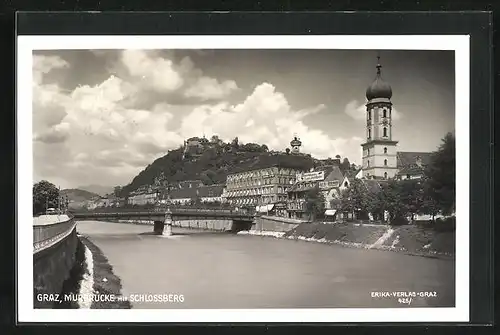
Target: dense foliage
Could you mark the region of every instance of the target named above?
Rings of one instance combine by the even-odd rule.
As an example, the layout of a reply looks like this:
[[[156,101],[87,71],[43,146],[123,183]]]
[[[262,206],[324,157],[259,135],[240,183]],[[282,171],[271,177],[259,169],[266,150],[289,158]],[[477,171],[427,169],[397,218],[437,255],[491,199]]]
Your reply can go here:
[[[325,199],[322,192],[320,191],[319,187],[316,187],[306,192],[305,197],[305,209],[309,216],[309,219],[312,220],[320,216],[322,216],[325,210]]]
[[[45,180],[43,180],[33,185],[33,215],[37,215],[45,212],[47,208],[53,208],[57,207],[58,202],[59,198],[59,189],[53,184]]]
[[[438,151],[433,155],[431,163],[427,167],[425,173],[427,178],[426,181],[427,182],[426,189],[428,197],[434,200],[433,206],[437,206],[440,211],[446,215],[455,211],[455,178],[456,174],[455,167],[455,136],[449,132],[443,139]]]

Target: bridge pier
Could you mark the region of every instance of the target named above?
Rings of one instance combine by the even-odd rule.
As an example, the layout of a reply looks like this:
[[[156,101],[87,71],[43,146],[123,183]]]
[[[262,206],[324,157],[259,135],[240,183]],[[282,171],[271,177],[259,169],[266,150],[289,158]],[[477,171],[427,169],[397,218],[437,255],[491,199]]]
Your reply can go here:
[[[166,213],[165,212],[164,226],[166,226],[166,229],[162,231],[163,236],[172,236],[172,215],[170,210],[168,209]]]

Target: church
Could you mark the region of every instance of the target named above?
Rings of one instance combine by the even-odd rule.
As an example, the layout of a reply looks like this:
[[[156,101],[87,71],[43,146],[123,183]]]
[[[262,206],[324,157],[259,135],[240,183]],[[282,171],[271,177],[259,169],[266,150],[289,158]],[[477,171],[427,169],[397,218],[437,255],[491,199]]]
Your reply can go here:
[[[425,167],[430,161],[432,153],[426,152],[403,152],[397,150],[398,141],[393,138],[393,130],[392,113],[393,105],[391,101],[392,95],[392,88],[387,82],[382,79],[381,70],[380,57],[378,57],[375,80],[369,85],[366,91],[366,140],[362,145],[362,162],[361,177],[365,179],[417,179],[422,177],[424,172]]]

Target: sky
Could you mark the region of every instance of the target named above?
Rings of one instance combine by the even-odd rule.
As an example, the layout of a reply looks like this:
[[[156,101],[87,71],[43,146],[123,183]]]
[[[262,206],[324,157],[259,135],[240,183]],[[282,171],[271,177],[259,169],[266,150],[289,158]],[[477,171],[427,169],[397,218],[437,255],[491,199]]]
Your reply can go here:
[[[320,159],[340,155],[357,164],[361,163],[361,144],[365,139],[365,91],[376,75],[377,54],[381,56],[382,78],[393,87],[393,139],[398,141],[398,151],[433,151],[439,146],[444,135],[455,128],[455,57],[453,51],[343,50],[67,50],[33,51],[33,144],[34,182],[45,179],[63,188],[72,188],[90,184],[106,186],[125,185],[149,164],[172,149],[178,148],[188,137],[217,135],[227,142],[238,136],[240,142],[265,144],[272,150],[285,150],[295,134],[302,140],[301,151]]]

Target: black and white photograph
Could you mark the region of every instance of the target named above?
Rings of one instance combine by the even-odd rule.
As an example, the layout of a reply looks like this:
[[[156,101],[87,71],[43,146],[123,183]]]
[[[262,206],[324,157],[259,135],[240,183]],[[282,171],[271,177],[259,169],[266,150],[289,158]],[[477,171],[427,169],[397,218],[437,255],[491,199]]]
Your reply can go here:
[[[33,318],[73,321],[302,321],[466,321],[468,316],[469,244],[468,198],[469,130],[468,83],[469,39],[465,36],[371,36],[176,36],[134,37],[120,36],[19,36],[18,77],[19,170],[19,193],[32,208],[25,207],[19,214],[32,223],[33,236],[25,223],[18,228],[20,288],[19,295],[20,312]]]

